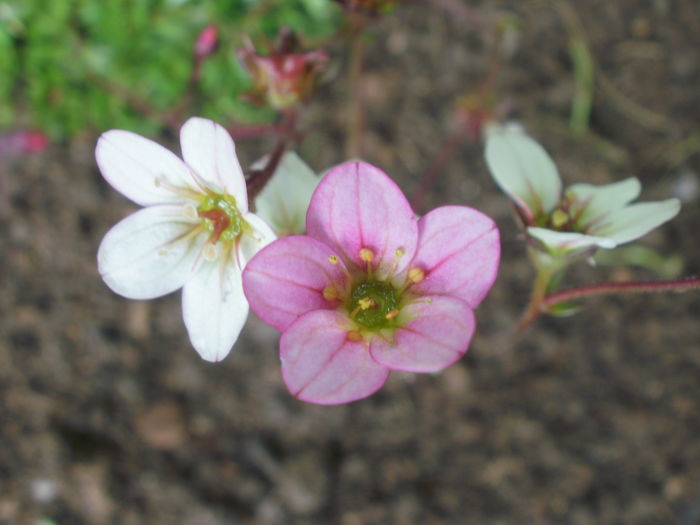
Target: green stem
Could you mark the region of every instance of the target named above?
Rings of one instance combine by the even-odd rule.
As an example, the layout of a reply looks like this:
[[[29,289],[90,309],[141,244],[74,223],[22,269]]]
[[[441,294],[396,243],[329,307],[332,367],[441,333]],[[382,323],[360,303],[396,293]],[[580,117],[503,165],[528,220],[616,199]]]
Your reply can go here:
[[[533,286],[528,304],[516,326],[512,336],[512,341],[514,342],[520,339],[527,330],[535,321],[543,311],[543,306],[547,290],[556,271],[548,267],[538,267],[537,274]]]

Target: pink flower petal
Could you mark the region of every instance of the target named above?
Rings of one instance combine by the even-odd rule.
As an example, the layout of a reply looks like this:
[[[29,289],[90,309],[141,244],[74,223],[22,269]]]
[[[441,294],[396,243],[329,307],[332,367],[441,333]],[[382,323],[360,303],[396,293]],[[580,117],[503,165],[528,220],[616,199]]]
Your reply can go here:
[[[372,340],[370,348],[372,357],[379,363],[391,369],[413,372],[431,372],[440,370],[454,363],[466,352],[475,328],[475,321],[473,312],[465,302],[454,298],[433,295],[431,303],[419,303],[408,306],[402,309],[399,320],[404,317],[410,320],[395,332],[393,345],[376,335]]]
[[[366,397],[377,391],[385,382],[390,371],[378,364],[371,358],[365,342],[353,342],[348,340],[346,328],[348,321],[344,315],[334,311],[321,310],[306,314],[293,324],[282,336],[280,344],[283,378],[290,392],[301,400],[327,405],[346,403]]]
[[[415,251],[417,239],[417,222],[410,205],[397,185],[379,169],[363,162],[349,162],[332,169],[323,178],[312,197],[307,216],[307,233],[339,251],[345,260],[364,269],[367,264],[359,259],[359,253],[362,248],[368,248],[375,253],[374,267],[379,266],[379,275],[386,274],[395,263],[397,249],[401,249],[405,255],[399,260],[396,270],[400,271],[408,264]]]
[[[210,120],[192,116],[182,127],[180,133],[181,148],[184,160],[209,187],[218,193],[225,192],[234,197],[239,211],[244,214],[248,210],[247,191],[244,176],[239,162],[236,155],[234,143],[227,131],[220,125]]]
[[[284,331],[302,315],[313,310],[324,309],[335,309],[338,305],[338,301],[327,301],[323,296],[323,291],[326,286],[344,287],[346,278],[339,263],[334,265],[329,262],[329,256],[334,254],[334,250],[319,241],[307,236],[289,236],[278,240],[263,249],[246,265],[243,277],[244,290],[252,308],[259,317],[278,330]]]
[[[497,274],[500,256],[499,232],[492,220],[483,214],[470,208],[461,206],[444,206],[431,211],[419,220],[419,240],[417,253],[410,267],[418,267],[425,271],[426,278],[421,282],[412,286],[411,290],[422,295],[433,294],[454,296],[465,301],[473,308],[480,303],[493,284]]]
[[[111,130],[102,134],[97,143],[95,154],[97,163],[103,176],[112,187],[134,202],[143,206],[181,202],[188,200],[179,189],[190,193],[197,188],[188,167],[180,158],[159,144],[134,133],[123,130]]]

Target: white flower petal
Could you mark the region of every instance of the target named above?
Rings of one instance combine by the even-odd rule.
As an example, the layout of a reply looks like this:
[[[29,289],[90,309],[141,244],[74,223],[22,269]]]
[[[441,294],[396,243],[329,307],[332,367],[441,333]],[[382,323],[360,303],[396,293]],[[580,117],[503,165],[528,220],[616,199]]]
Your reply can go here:
[[[561,190],[561,181],[556,166],[548,154],[539,144],[522,132],[512,128],[494,128],[489,130],[486,142],[486,161],[493,177],[502,190],[515,200],[518,205],[536,216],[552,211],[559,202]]]
[[[236,341],[247,318],[249,307],[242,288],[241,271],[233,253],[230,251],[222,253],[213,261],[203,260],[198,270],[184,285],[182,299],[183,317],[192,344],[203,359],[213,362],[222,360],[230,351]]]
[[[228,132],[220,125],[210,120],[192,116],[182,127],[180,133],[181,147],[184,160],[211,189],[218,193],[226,192],[236,199],[236,204],[240,212],[244,213],[248,210],[247,191],[243,173],[235,152],[235,145]]]
[[[287,152],[281,160],[272,178],[255,199],[256,213],[271,225],[279,236],[305,233],[305,219],[311,197],[320,179],[295,152]]]
[[[244,268],[248,261],[260,250],[275,240],[276,236],[274,232],[267,223],[254,213],[246,213],[243,217],[251,231],[244,231],[239,240],[238,251],[239,260],[242,268]]]
[[[171,205],[162,205],[144,208],[128,216],[108,231],[100,245],[97,258],[99,271],[104,281],[114,292],[132,299],[148,299],[158,297],[179,289],[190,275],[200,250],[206,239],[206,235],[193,233],[198,224],[184,214],[183,207]]]
[[[125,196],[138,204],[145,206],[181,202],[187,198],[176,189],[182,189],[186,193],[195,187],[195,182],[186,164],[176,155],[157,143],[134,133],[123,130],[112,130],[104,133],[98,140],[95,153],[97,163],[102,174],[109,184]]]
[[[617,243],[612,239],[604,237],[588,235],[574,232],[563,232],[537,227],[529,227],[527,230],[528,235],[538,240],[554,252],[568,252],[581,250],[595,246],[602,248],[611,249],[616,247]]]
[[[676,216],[680,209],[680,201],[675,198],[662,201],[638,203],[610,213],[605,220],[591,228],[590,233],[608,237],[620,244],[639,238],[658,226]]]
[[[641,189],[641,184],[637,178],[633,177],[611,184],[599,186],[588,184],[574,184],[566,190],[566,198],[572,201],[569,216],[576,218],[576,223],[579,228],[585,228],[592,223],[604,219],[607,214],[624,207],[639,196]]]

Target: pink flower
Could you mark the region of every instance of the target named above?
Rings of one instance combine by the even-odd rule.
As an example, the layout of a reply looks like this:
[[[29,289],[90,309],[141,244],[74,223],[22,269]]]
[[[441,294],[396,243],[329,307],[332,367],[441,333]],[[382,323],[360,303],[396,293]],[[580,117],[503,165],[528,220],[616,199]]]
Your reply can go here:
[[[306,220],[308,235],[283,237],[260,251],[249,263],[243,274],[244,290],[253,310],[267,323],[283,332],[280,344],[283,377],[291,393],[302,400],[323,404],[340,404],[370,396],[384,384],[390,371],[433,372],[451,365],[466,352],[475,327],[473,310],[482,300],[495,280],[500,254],[498,229],[490,218],[468,207],[452,206],[439,207],[418,220],[398,186],[379,169],[361,162],[349,162],[332,169],[322,180],[312,197]]]

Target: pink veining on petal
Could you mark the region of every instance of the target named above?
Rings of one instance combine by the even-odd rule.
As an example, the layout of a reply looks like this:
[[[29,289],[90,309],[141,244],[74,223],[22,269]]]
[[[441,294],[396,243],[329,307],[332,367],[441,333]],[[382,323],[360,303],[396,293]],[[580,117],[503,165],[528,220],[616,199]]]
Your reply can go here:
[[[374,337],[371,342],[371,355],[379,363],[391,369],[412,372],[431,372],[443,369],[452,364],[463,356],[467,349],[475,329],[475,320],[473,312],[464,301],[448,297],[433,296],[430,303],[418,303],[405,307],[400,316],[410,319],[396,331],[393,343],[389,343],[379,337]]]
[[[280,344],[283,378],[290,392],[301,400],[327,405],[345,403],[368,397],[384,385],[390,371],[372,360],[365,342],[353,342],[348,339],[346,327],[348,318],[335,311],[320,310],[303,315],[283,333]]]
[[[328,286],[345,287],[346,277],[339,263],[334,265],[329,262],[329,256],[334,255],[334,250],[323,243],[307,236],[289,236],[278,240],[258,252],[246,266],[243,276],[244,290],[252,308],[261,319],[280,331],[284,331],[300,316],[312,310],[335,309],[339,302],[326,300],[323,295],[324,288]]]
[[[345,260],[360,268],[366,267],[366,263],[359,258],[361,248],[368,248],[375,253],[374,265],[379,268],[379,273],[388,273],[395,262],[397,248],[404,253],[395,270],[400,271],[408,264],[415,251],[418,235],[417,220],[408,202],[396,184],[379,169],[363,162],[348,162],[333,169],[326,174],[313,195],[307,215],[307,233],[340,251]]]
[[[417,253],[410,266],[416,266],[425,271],[426,276],[423,281],[413,286],[412,290],[420,294],[436,294],[453,296],[466,301],[473,309],[481,302],[493,284],[497,275],[500,256],[499,232],[494,222],[487,216],[471,208],[460,206],[444,206],[430,212],[419,220],[419,239]]]

